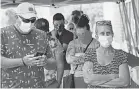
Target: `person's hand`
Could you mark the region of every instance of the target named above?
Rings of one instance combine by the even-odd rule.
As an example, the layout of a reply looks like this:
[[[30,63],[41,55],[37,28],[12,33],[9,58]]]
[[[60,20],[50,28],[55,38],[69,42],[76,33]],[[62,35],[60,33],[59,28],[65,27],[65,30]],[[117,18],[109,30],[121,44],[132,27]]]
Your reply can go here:
[[[24,59],[22,59],[24,63],[28,66],[42,65],[44,64],[44,56],[40,56],[34,57],[34,54],[30,55],[28,55],[24,57],[22,58]]]
[[[57,34],[57,30],[55,29],[51,31],[52,37],[55,38],[56,38]]]
[[[58,80],[56,80],[52,82],[46,87],[49,88],[59,88],[60,86],[60,84],[56,81]]]
[[[135,66],[137,67],[133,67],[131,70],[131,74],[130,72],[132,80],[138,85],[139,85],[139,66]]]
[[[37,66],[43,66],[47,64],[47,60],[46,55],[42,55],[39,59]]]
[[[75,53],[75,56],[80,57],[85,56],[85,53]]]

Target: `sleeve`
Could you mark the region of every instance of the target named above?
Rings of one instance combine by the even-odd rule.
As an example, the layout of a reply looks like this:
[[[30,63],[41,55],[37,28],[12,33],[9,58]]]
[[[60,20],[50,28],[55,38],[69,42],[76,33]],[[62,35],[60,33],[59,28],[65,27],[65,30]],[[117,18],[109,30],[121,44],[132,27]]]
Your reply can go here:
[[[133,54],[127,53],[128,55],[127,59],[128,61],[128,65],[132,67],[139,66],[139,57],[134,56]]]
[[[66,53],[66,55],[74,55],[75,53],[75,48],[74,41],[71,41],[68,46]]]
[[[1,44],[0,42],[1,48],[1,55],[3,55],[4,57],[6,50],[6,42],[5,44],[6,38],[4,33],[4,29],[1,29]]]
[[[126,63],[128,63],[127,57],[128,57],[127,53],[123,51],[121,51],[120,55],[121,53],[120,65]]]
[[[49,42],[48,37],[45,37],[45,45],[46,49],[44,50],[46,50],[45,55],[48,57],[46,58],[51,58],[53,55],[51,48],[49,44]]]

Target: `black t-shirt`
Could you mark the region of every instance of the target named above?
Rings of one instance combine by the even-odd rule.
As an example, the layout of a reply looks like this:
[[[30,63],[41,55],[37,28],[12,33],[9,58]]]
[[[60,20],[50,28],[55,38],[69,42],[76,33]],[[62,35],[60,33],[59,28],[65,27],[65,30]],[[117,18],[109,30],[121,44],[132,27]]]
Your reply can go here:
[[[73,39],[73,33],[65,29],[64,29],[61,35],[57,35],[57,39],[59,40],[62,45],[63,43],[68,45],[70,41],[74,40]],[[69,65],[66,61],[66,53],[64,56],[64,70],[69,70],[70,68],[70,63]],[[66,52],[66,50],[63,51]]]

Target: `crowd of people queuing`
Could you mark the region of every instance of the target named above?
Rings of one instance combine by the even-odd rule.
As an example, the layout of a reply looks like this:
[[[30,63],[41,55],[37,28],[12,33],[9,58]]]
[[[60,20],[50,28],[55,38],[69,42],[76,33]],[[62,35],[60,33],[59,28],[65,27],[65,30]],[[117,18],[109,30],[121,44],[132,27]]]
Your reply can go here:
[[[129,54],[121,50],[114,49],[111,44],[113,40],[114,35],[111,21],[106,20],[98,21],[96,22],[96,26],[95,31],[96,37],[92,39],[92,33],[90,29],[88,16],[81,11],[76,10],[72,12],[72,19],[68,23],[67,29],[65,26],[65,20],[64,16],[60,13],[56,13],[53,17],[53,24],[54,28],[51,32],[49,29],[49,21],[44,18],[37,18],[37,13],[33,4],[25,2],[27,3],[22,3],[17,6],[17,11],[15,15],[14,22],[9,26],[5,27],[1,29],[1,65],[2,73],[1,71],[2,84],[2,88],[55,88],[64,87],[65,83],[63,79],[69,75],[72,71],[74,74],[74,78],[75,88],[101,88],[130,87],[130,72],[128,66],[129,62],[133,59],[137,59],[139,61],[137,57],[133,57],[131,58]]]

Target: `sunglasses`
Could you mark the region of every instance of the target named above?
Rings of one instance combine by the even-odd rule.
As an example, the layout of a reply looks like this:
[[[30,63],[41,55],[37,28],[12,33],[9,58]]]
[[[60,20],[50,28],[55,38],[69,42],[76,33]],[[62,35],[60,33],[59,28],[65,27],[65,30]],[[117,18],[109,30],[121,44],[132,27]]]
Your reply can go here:
[[[73,30],[75,28],[71,28],[68,30]]]
[[[29,19],[26,19],[21,16],[19,16],[22,20],[24,23],[30,23],[28,22],[34,23],[36,21],[36,17],[33,17]]]
[[[111,21],[105,20],[103,21],[98,21],[97,20],[96,25],[105,25],[112,26]]]

